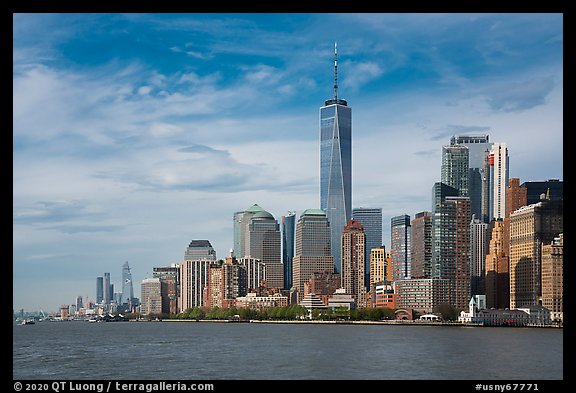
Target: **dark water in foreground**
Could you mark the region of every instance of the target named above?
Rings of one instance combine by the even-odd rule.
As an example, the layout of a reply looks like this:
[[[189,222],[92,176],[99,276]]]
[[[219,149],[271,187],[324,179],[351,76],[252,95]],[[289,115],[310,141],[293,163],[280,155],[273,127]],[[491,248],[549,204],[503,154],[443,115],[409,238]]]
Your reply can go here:
[[[316,379],[327,380],[343,379],[394,380],[468,379],[483,380],[563,380],[563,330],[550,328],[507,328],[428,326],[336,325],[166,322],[144,323],[125,322],[109,323],[78,322],[43,322],[25,326],[15,325],[13,329],[13,379],[19,379],[174,380]]]

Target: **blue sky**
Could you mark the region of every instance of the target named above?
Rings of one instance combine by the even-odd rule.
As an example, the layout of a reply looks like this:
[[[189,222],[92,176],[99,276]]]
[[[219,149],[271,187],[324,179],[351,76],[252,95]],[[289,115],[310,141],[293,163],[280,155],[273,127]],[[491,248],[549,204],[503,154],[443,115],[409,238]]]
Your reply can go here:
[[[96,277],[107,271],[120,291],[122,263],[129,261],[139,296],[141,279],[151,276],[152,268],[180,262],[191,239],[209,239],[222,259],[232,246],[232,215],[257,203],[279,219],[287,212],[319,207],[319,107],[333,95],[333,42],[338,41],[339,97],[346,99],[353,110],[353,207],[383,207],[384,245],[390,247],[390,217],[430,210],[431,188],[440,178],[441,149],[454,134],[486,133],[492,142],[507,142],[510,159],[510,175],[523,181],[563,180],[563,15],[554,13],[446,14],[33,14],[13,15],[13,292],[15,309],[52,311],[80,296],[94,300]]]

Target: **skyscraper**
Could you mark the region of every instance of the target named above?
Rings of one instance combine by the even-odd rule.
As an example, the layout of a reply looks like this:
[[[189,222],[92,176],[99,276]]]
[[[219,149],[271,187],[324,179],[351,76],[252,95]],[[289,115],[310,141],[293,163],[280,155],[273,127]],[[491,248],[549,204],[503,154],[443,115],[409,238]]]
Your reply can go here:
[[[105,272],[103,278],[103,300],[105,304],[110,304],[112,300],[113,294],[113,290],[111,286],[110,274],[109,272]]]
[[[132,309],[134,294],[132,281],[132,277],[128,261],[123,264],[122,271],[122,293],[120,301],[120,305],[126,310],[130,310]]]
[[[292,260],[294,256],[294,246],[295,224],[295,212],[289,212],[287,216],[282,216],[282,261],[284,268],[284,289],[290,289],[292,286]]]
[[[141,311],[143,315],[156,314],[162,314],[161,282],[159,278],[147,278],[142,281],[141,286],[141,296],[142,300],[141,305]]]
[[[411,278],[431,278],[432,264],[432,212],[424,211],[416,214],[414,219],[411,222],[412,231],[411,236]]]
[[[334,259],[330,252],[331,248],[330,244],[331,238],[330,225],[325,213],[321,210],[315,209],[306,209],[300,216],[296,225],[295,250],[295,255],[293,259],[293,285],[298,291],[298,297],[302,300],[304,292],[304,283],[315,273],[330,272],[334,272]]]
[[[509,174],[509,162],[508,151],[505,143],[494,143],[490,152],[489,158],[490,170],[490,182],[491,186],[490,197],[490,210],[491,214],[490,219],[502,219],[505,217],[506,201],[505,197],[508,184]]]
[[[104,298],[103,282],[103,278],[104,277],[100,276],[98,278],[97,276],[96,287],[96,303],[98,304],[102,303],[102,302]]]
[[[270,212],[263,210],[251,216],[247,232],[245,253],[249,256],[258,259],[266,265],[266,281],[269,288],[284,288],[284,269],[281,260],[281,243],[280,228],[278,223]]]
[[[355,220],[350,220],[344,228],[342,235],[342,271],[341,275],[342,281],[342,287],[353,297],[357,307],[366,307],[366,298],[367,292],[364,283],[364,275],[365,239],[364,229],[360,222]]]
[[[184,259],[187,260],[198,260],[203,259],[216,260],[216,253],[211,244],[208,240],[192,240],[187,248],[185,252]]]
[[[471,202],[471,213],[484,222],[488,222],[488,216],[483,216],[482,207],[482,195],[489,195],[488,180],[489,173],[485,171],[486,167],[484,165],[491,149],[492,145],[489,141],[489,135],[454,135],[450,141],[450,145],[463,145],[468,147],[469,153],[468,195]]]
[[[391,218],[391,254],[393,270],[392,275],[394,280],[407,279],[411,278],[411,230],[410,215],[401,215]]]
[[[366,238],[365,257],[365,265],[364,269],[365,273],[364,281],[366,289],[370,287],[370,274],[371,270],[370,265],[370,254],[372,249],[380,247],[383,243],[382,234],[382,208],[363,208],[361,207],[352,209],[352,219],[359,221],[364,228]]]
[[[489,224],[481,221],[473,215],[472,221],[470,223],[470,278],[471,296],[486,294],[485,289],[486,261],[486,256],[489,251],[489,241],[490,237],[489,228]]]
[[[467,146],[463,145],[451,145],[442,147],[441,182],[455,188],[459,191],[459,196],[468,196],[469,161],[469,150]]]
[[[337,51],[335,43],[334,52],[334,95],[333,99],[326,100],[324,106],[320,108],[320,208],[325,212],[330,223],[331,237],[331,253],[334,258],[334,266],[337,273],[341,271],[341,235],[344,227],[351,217],[351,195],[352,153],[351,139],[352,125],[351,120],[352,112],[346,101],[338,98],[337,69]]]

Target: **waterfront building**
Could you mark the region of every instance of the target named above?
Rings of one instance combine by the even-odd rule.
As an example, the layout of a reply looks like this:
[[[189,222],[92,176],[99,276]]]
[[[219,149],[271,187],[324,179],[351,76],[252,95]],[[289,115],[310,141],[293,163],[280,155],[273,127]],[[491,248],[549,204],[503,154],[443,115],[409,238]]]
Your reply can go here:
[[[348,310],[355,309],[356,307],[356,303],[352,294],[348,293],[345,288],[338,288],[328,299],[327,307],[334,311],[340,308],[344,308]]]
[[[562,233],[549,244],[542,244],[542,306],[550,310],[552,321],[563,322],[563,235]]]
[[[269,288],[284,288],[284,268],[281,262],[281,243],[280,228],[278,223],[270,212],[263,210],[251,215],[247,233],[245,255],[258,259],[266,265],[266,280]]]
[[[489,244],[489,224],[481,221],[473,215],[470,224],[470,265],[469,269],[470,273],[470,283],[471,295],[484,295],[485,293],[486,256],[488,254]]]
[[[506,187],[508,186],[509,172],[509,161],[508,150],[505,143],[494,143],[489,154],[490,178],[491,189],[490,190],[490,202],[491,209],[489,219],[504,219],[506,210]]]
[[[442,147],[441,180],[441,182],[457,189],[460,194],[457,195],[467,197],[468,195],[469,163],[469,150],[467,146],[463,145],[450,145]]]
[[[227,308],[235,305],[237,297],[244,297],[247,293],[247,279],[245,266],[241,264],[233,257],[229,257],[226,261],[220,261],[212,263],[209,268],[209,272],[205,302],[205,307],[212,307]]]
[[[203,259],[216,261],[216,253],[211,244],[208,240],[192,240],[187,248],[185,252],[184,259],[187,260],[203,260]]]
[[[391,253],[393,272],[392,274],[393,280],[407,279],[411,278],[411,230],[410,215],[400,215],[391,218]]]
[[[258,311],[268,309],[274,307],[287,307],[289,303],[288,301],[288,297],[279,292],[274,293],[266,295],[260,295],[255,292],[248,292],[245,296],[241,296],[236,298],[236,307],[245,308]]]
[[[563,232],[563,200],[548,200],[544,199],[537,203],[525,206],[515,211],[510,214],[510,308],[516,308],[535,305],[540,305],[542,294],[541,280],[542,258],[542,245],[549,244]]]
[[[550,311],[542,306],[534,306],[511,309],[488,309],[482,306],[478,298],[472,297],[469,303],[468,311],[461,311],[458,321],[464,323],[472,323],[481,324],[485,326],[546,326],[551,324]]]
[[[434,188],[434,201],[432,222],[433,232],[433,269],[432,274],[433,278],[450,280],[450,304],[459,309],[467,309],[470,292],[470,267],[469,263],[470,253],[470,202],[468,197],[454,196],[447,196],[457,191],[453,187],[447,186],[442,183],[435,183]]]
[[[321,312],[327,309],[327,307],[316,294],[310,293],[305,295],[299,303],[299,305],[307,309],[308,313],[308,319],[312,319],[314,309],[315,310]]]
[[[361,207],[352,209],[352,219],[357,220],[364,228],[366,238],[365,257],[365,265],[364,269],[365,273],[365,277],[364,284],[366,288],[370,288],[370,277],[371,271],[370,256],[371,250],[381,246],[383,241],[382,232],[382,208],[368,208]]]
[[[422,314],[429,314],[433,312],[434,307],[441,304],[450,302],[451,283],[449,279],[433,278],[427,279],[413,279],[399,280],[394,282],[394,288],[396,308],[407,309],[412,309]]]
[[[342,271],[341,275],[342,281],[342,286],[347,292],[351,294],[354,299],[357,307],[366,307],[366,298],[367,292],[364,283],[364,275],[365,239],[364,227],[357,221],[352,219],[346,225],[342,234],[342,250],[341,254],[342,258]]]
[[[295,212],[288,212],[287,216],[282,216],[282,263],[284,267],[284,289],[290,289],[292,286],[292,261],[294,256],[295,238],[295,219],[296,215]]]
[[[386,279],[387,275],[386,250],[384,245],[370,249],[370,289],[374,283],[382,281]]]
[[[209,265],[215,261],[212,259],[202,259],[200,260],[184,260],[179,265],[180,287],[178,305],[179,303],[179,312],[183,312],[190,308],[201,307],[204,305],[204,289],[208,282]]]
[[[318,209],[306,209],[300,216],[296,225],[295,250],[295,255],[293,259],[293,286],[298,290],[298,296],[302,297],[304,293],[304,283],[315,273],[330,272],[334,272],[334,257],[330,255],[331,249],[331,236],[330,225],[326,213]]]
[[[235,212],[233,219],[234,226],[233,227],[233,240],[234,242],[232,256],[239,258],[249,255],[248,230],[248,226],[251,222],[251,218],[257,213],[266,211],[257,204],[255,204],[243,211]]]
[[[334,97],[326,101],[320,109],[320,209],[325,212],[330,223],[331,237],[331,254],[334,258],[334,272],[341,272],[341,236],[343,228],[351,218],[352,194],[352,142],[351,138],[352,132],[352,110],[346,100],[338,98],[337,69],[337,52],[335,43],[334,54]]]
[[[319,297],[324,304],[328,305],[328,298],[335,293],[337,289],[341,288],[341,274],[329,271],[325,271],[321,272],[314,272],[308,280],[304,282],[304,296],[309,293],[313,293]]]
[[[171,266],[161,267],[153,267],[153,278],[159,278],[161,283],[162,313],[165,314],[174,314],[178,312],[179,276],[179,272],[180,270],[178,264],[172,264]]]
[[[411,222],[411,278],[432,278],[432,212],[424,211],[416,214],[414,219]]]
[[[77,296],[75,307],[76,306],[76,311],[80,312],[80,310],[84,308],[83,304],[83,300],[82,296]]]
[[[378,308],[386,308],[395,309],[396,305],[395,294],[393,282],[387,281],[373,283],[371,292],[374,294],[373,299],[373,307]]]
[[[147,278],[142,281],[141,286],[141,315],[157,314],[161,314],[162,312],[161,283],[159,278]]]

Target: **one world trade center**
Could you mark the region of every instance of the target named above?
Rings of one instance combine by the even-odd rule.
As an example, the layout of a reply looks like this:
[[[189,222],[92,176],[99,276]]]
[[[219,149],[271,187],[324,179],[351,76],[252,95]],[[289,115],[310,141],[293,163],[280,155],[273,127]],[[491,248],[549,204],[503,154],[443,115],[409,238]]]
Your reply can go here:
[[[338,98],[337,67],[337,48],[335,43],[334,52],[334,95],[333,99],[326,100],[324,105],[320,109],[320,208],[325,211],[330,224],[331,238],[331,254],[334,258],[334,267],[336,272],[341,272],[341,239],[343,228],[351,217],[351,109],[345,100]]]

